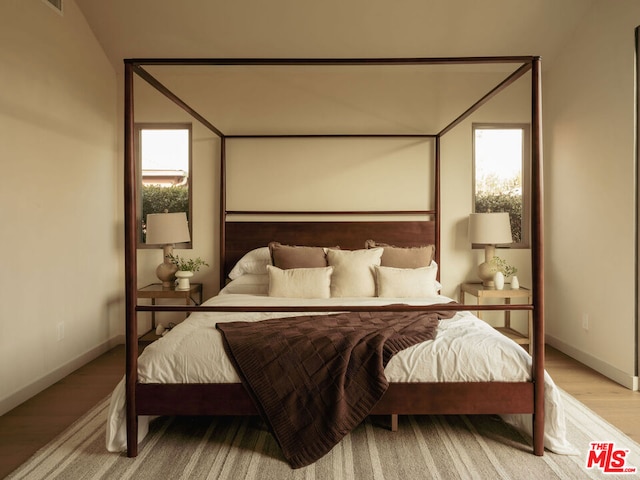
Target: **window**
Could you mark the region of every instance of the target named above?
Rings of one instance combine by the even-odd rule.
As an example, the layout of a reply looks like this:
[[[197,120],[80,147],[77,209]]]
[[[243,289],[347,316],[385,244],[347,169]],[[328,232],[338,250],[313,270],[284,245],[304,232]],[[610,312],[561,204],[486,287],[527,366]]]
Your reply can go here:
[[[530,145],[528,124],[474,124],[472,128],[473,132],[473,163],[474,213],[493,212],[508,212],[510,216],[512,234],[514,242],[513,247],[525,248],[529,246],[529,169]]]
[[[140,217],[139,247],[145,246],[146,217],[148,213],[176,212],[185,212],[189,221],[189,227],[191,231],[191,124],[136,124],[136,134],[139,174],[139,207]],[[181,248],[190,247],[190,243],[180,244]]]

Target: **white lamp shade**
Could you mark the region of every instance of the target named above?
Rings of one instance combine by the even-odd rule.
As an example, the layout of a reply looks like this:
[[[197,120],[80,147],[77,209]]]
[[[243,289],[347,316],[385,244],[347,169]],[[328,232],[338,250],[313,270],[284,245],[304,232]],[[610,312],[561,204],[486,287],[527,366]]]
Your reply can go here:
[[[178,212],[174,213],[164,213],[148,214],[146,222],[146,244],[155,245],[165,245],[186,242],[190,242],[190,237],[187,219],[185,212]]]
[[[498,212],[494,213],[471,213],[469,219],[469,239],[472,244],[483,244],[488,245],[507,244],[513,242],[511,231],[509,216],[508,212]]]

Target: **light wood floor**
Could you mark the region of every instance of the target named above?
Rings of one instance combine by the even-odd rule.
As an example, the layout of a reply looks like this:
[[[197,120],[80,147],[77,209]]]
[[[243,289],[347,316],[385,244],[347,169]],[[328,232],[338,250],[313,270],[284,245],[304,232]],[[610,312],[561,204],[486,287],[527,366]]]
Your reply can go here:
[[[33,454],[110,393],[123,375],[125,362],[124,347],[120,346],[103,355],[15,409],[0,417],[0,479],[5,477]],[[640,443],[640,393],[631,391],[617,384],[548,346],[546,360],[546,368],[558,385],[635,440]]]
[[[0,478],[4,478],[21,464],[109,394],[124,375],[125,369],[125,346],[119,346],[106,353],[26,402],[0,417]]]
[[[558,386],[622,431],[636,442],[640,443],[640,392],[630,390],[585,366],[547,345],[545,368]]]

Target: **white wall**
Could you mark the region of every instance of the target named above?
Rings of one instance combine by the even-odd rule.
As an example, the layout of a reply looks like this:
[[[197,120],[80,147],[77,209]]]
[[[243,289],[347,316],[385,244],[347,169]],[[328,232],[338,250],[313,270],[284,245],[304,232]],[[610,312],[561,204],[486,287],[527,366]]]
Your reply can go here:
[[[631,388],[634,382],[635,300],[634,270],[635,266],[634,224],[635,184],[634,149],[634,29],[640,22],[640,3],[634,0],[598,2],[544,77],[544,100],[546,176],[546,251],[547,335],[551,344]],[[585,315],[588,319],[588,331],[582,327]]]
[[[356,138],[272,139],[232,139],[227,141],[226,158],[227,162],[227,209],[232,210],[258,210],[341,211],[427,210],[433,208],[433,188],[434,140],[430,138]]]
[[[0,191],[2,274],[0,278],[0,415],[6,411],[107,349],[122,331],[123,313],[122,234],[118,184],[115,74],[73,0],[66,0],[63,17],[40,0],[3,1],[0,19],[0,155],[3,182]],[[59,325],[64,325],[64,338],[58,340]]]
[[[202,267],[193,277],[192,282],[203,283],[203,296],[205,300],[219,292],[219,230],[220,139],[214,134],[184,111],[157,91],[142,79],[134,75],[134,105],[135,123],[192,123],[192,169],[193,229],[192,248],[187,250],[175,248],[174,253],[187,258],[201,257],[209,266]],[[162,261],[162,248],[142,248],[137,250],[138,287],[160,282],[155,274],[155,269]],[[181,314],[157,313],[156,318],[159,323],[166,325],[171,322],[180,322],[185,316]],[[138,332],[142,333],[149,329],[151,324],[151,314],[140,312],[138,316]],[[122,81],[119,85],[119,105],[124,106]],[[123,147],[119,152],[119,157],[123,159]]]
[[[441,281],[444,287],[443,293],[457,300],[459,295],[459,284],[466,282],[478,282],[477,266],[484,261],[484,250],[478,249],[472,250],[468,238],[468,218],[473,209],[472,170],[472,123],[531,123],[531,76],[527,74],[497,95],[454,129],[444,135],[441,142],[442,154],[442,234]],[[531,257],[529,249],[499,249],[496,254],[518,268],[518,277],[523,287],[531,287]],[[512,316],[514,328],[526,332],[526,318],[522,312],[514,312]],[[503,319],[499,314],[484,316],[495,326],[502,326]],[[472,297],[467,297],[468,302],[472,302]]]

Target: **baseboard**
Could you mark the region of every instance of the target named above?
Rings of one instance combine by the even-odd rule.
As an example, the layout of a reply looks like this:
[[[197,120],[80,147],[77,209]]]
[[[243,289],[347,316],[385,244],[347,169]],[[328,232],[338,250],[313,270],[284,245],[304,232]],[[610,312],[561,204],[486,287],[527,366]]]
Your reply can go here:
[[[639,387],[639,377],[631,375],[618,369],[603,361],[589,354],[577,349],[554,337],[548,335],[544,337],[546,343],[583,364],[621,385],[634,391],[638,391]]]
[[[124,335],[118,335],[79,356],[23,388],[0,400],[0,415],[3,415],[14,408],[23,403],[86,364],[118,345],[124,343]]]

